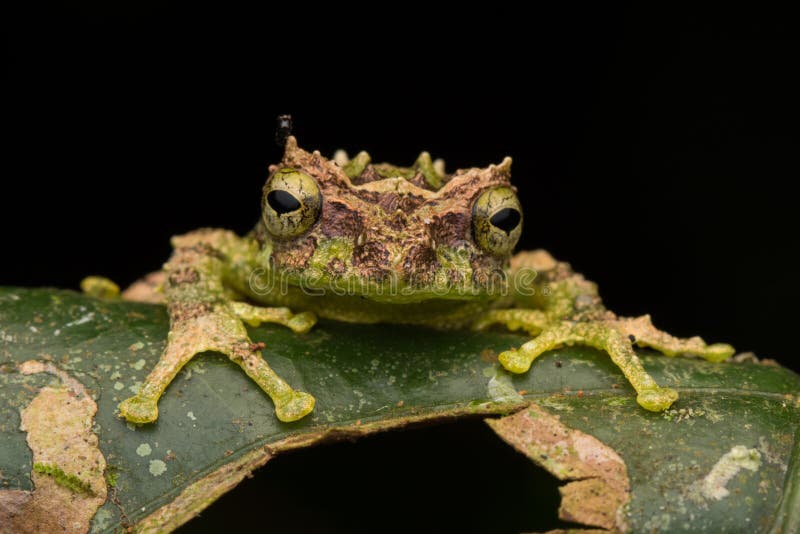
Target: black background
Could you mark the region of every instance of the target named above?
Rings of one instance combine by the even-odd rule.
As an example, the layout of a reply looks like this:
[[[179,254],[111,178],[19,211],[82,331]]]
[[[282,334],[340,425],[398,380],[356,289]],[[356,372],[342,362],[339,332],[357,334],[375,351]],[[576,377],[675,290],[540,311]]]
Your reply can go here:
[[[339,5],[318,11],[306,5],[274,7],[265,11],[215,10],[180,4],[121,6],[98,2],[27,11],[7,20],[2,190],[0,196],[1,247],[0,284],[75,287],[83,276],[97,272],[125,284],[158,267],[169,255],[169,236],[206,225],[246,232],[259,217],[259,195],[269,164],[281,156],[273,141],[275,115],[292,112],[301,146],[331,154],[335,148],[370,151],[374,159],[410,164],[422,149],[446,160],[449,168],[487,165],[509,154],[527,219],[521,247],[543,247],[598,282],[608,307],[623,315],[651,313],[656,324],[677,335],[702,334],[708,341],[725,341],[798,370],[796,347],[796,201],[787,184],[798,177],[798,35],[787,14],[776,12],[642,12],[622,7],[529,6],[529,14],[505,10],[459,10],[436,15],[421,7],[393,4],[361,10],[362,21]],[[474,497],[497,503],[474,458],[425,455],[461,431],[469,442],[485,440],[479,425],[425,430],[415,448],[398,437],[304,453],[286,459],[292,474],[328,491],[344,476],[323,466],[343,465],[364,475],[368,461],[412,450],[410,469],[427,478],[438,466]],[[415,491],[413,503],[433,509],[431,488],[421,492],[411,479],[388,477],[383,487],[353,494],[354,511],[369,516],[375,495],[403,496]],[[277,483],[248,481],[250,493],[238,492],[207,513],[207,525],[246,516],[235,505],[280,494],[280,478]],[[306,516],[308,529],[355,528],[340,516],[301,514],[284,501],[272,524]],[[530,517],[508,527],[513,530],[536,528]],[[460,524],[450,516],[438,516],[438,525]],[[301,464],[317,466],[296,474]]]

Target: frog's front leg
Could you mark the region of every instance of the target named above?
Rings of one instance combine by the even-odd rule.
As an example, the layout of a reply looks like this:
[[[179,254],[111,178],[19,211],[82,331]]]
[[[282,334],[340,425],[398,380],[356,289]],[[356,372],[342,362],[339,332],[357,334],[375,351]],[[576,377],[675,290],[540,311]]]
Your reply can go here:
[[[666,410],[679,396],[674,390],[660,387],[645,370],[632,347],[634,342],[654,348],[669,356],[686,353],[703,357],[711,361],[722,361],[733,354],[733,347],[725,344],[706,345],[702,338],[679,339],[656,329],[647,316],[632,319],[619,318],[603,307],[595,285],[572,271],[567,264],[557,262],[544,251],[519,253],[512,261],[511,282],[516,290],[517,306],[535,308],[531,309],[491,310],[473,325],[480,328],[492,323],[503,323],[514,329],[523,328],[537,337],[519,347],[499,354],[500,363],[510,371],[517,373],[526,372],[536,357],[547,351],[563,345],[580,344],[591,346],[607,352],[637,392],[637,401],[643,407],[652,411]]]
[[[227,257],[246,257],[249,244],[231,233],[223,231],[198,231],[172,240],[176,250],[165,268],[167,279],[165,291],[170,317],[170,330],[166,347],[160,359],[135,396],[123,401],[119,407],[121,416],[132,422],[143,423],[155,421],[158,417],[157,402],[161,395],[183,366],[196,354],[207,351],[217,351],[225,354],[242,368],[273,400],[278,418],[283,421],[298,420],[313,410],[314,398],[309,394],[295,391],[271,369],[261,356],[260,346],[251,342],[241,319],[253,324],[267,321],[283,324],[298,332],[307,331],[315,323],[315,316],[306,313],[294,315],[286,308],[259,308],[243,303],[229,301],[225,296],[222,281],[228,267]]]
[[[678,397],[677,392],[669,388],[660,387],[646,371],[631,346],[630,340],[611,326],[598,322],[563,322],[546,327],[536,338],[515,349],[505,351],[498,356],[500,363],[508,370],[515,373],[527,372],[535,358],[547,351],[565,345],[580,344],[594,347],[607,353],[637,392],[637,402],[643,407],[652,411],[661,411],[670,407]]]

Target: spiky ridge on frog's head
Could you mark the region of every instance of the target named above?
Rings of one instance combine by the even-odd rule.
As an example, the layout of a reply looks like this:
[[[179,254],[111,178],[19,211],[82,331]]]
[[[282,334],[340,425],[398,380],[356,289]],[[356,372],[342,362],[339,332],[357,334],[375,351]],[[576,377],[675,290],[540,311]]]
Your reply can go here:
[[[270,176],[264,188],[261,220],[254,233],[265,250],[261,257],[290,284],[346,291],[372,299],[393,302],[410,302],[436,298],[464,299],[495,294],[505,288],[505,269],[521,231],[522,219],[521,208],[510,182],[510,158],[484,169],[472,168],[445,175],[443,162],[432,162],[428,153],[423,153],[412,167],[405,168],[384,164],[372,164],[364,151],[350,161],[341,151],[331,160],[299,148],[294,137],[288,137],[283,162],[270,168]]]

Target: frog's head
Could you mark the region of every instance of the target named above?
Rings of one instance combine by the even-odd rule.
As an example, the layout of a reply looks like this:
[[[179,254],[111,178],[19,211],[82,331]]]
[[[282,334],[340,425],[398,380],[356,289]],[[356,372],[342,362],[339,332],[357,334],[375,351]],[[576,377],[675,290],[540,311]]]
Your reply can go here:
[[[351,160],[341,151],[331,160],[299,148],[294,137],[288,137],[283,161],[279,165],[271,166],[262,201],[262,217],[255,234],[263,246],[263,258],[288,284],[355,294],[374,299],[395,302],[410,302],[436,298],[472,298],[497,294],[506,288],[505,272],[512,251],[520,236],[522,223],[521,206],[510,183],[510,158],[484,169],[472,168],[445,175],[443,161],[432,162],[428,153],[422,153],[413,166],[405,168],[384,164],[371,164],[368,154],[362,152]]]

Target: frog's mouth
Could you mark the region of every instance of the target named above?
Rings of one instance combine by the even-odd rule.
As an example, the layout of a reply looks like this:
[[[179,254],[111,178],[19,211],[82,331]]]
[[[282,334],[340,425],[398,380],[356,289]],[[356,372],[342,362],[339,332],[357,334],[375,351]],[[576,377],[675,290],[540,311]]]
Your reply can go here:
[[[313,250],[302,262],[298,261],[295,247],[288,252],[273,248],[257,263],[265,267],[250,282],[251,290],[259,294],[259,287],[265,288],[264,292],[290,289],[295,297],[299,291],[311,296],[357,297],[388,303],[410,303],[431,300],[472,300],[506,294],[508,289],[507,260],[483,253],[473,244],[465,241],[458,247],[430,244],[421,238],[403,242],[389,238],[372,241],[338,237],[324,238],[316,236]]]
[[[298,271],[285,269],[254,271],[250,281],[250,290],[256,294],[281,293],[294,296],[337,298],[344,300],[351,298],[367,299],[378,302],[399,304],[414,303],[436,300],[478,300],[507,295],[509,285],[506,272],[500,269],[486,273],[475,273],[471,270],[461,271],[452,269],[429,272],[415,272],[415,276],[385,269],[368,272],[345,272],[340,274],[309,268]]]

